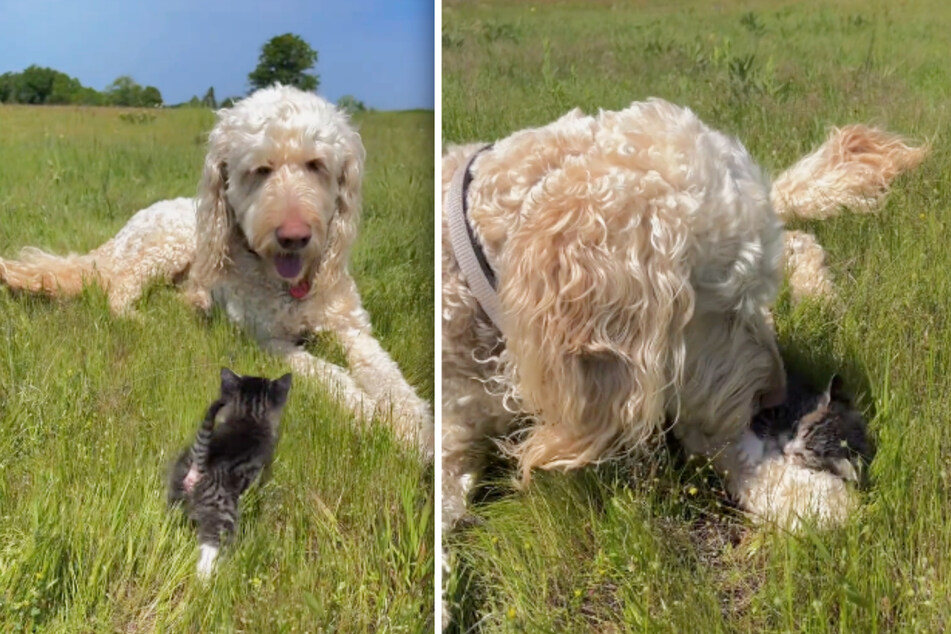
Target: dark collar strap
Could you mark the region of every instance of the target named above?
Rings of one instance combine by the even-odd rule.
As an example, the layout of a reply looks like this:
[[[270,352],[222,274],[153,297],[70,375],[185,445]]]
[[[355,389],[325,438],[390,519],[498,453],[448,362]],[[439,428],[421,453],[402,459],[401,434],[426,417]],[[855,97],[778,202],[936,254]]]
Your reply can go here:
[[[494,291],[497,291],[497,279],[494,271],[488,262],[483,248],[475,235],[470,221],[468,215],[468,204],[467,199],[468,189],[471,183],[473,177],[471,167],[472,163],[476,156],[491,149],[493,145],[488,145],[477,152],[473,155],[467,164],[463,179],[462,188],[462,207],[466,230],[473,248],[474,254],[485,277]]]
[[[502,308],[496,291],[497,285],[497,278],[488,261],[468,219],[467,191],[472,179],[471,166],[475,158],[492,146],[486,146],[475,153],[466,160],[465,164],[459,167],[453,177],[443,205],[449,230],[453,254],[471,292],[496,328],[502,331]]]

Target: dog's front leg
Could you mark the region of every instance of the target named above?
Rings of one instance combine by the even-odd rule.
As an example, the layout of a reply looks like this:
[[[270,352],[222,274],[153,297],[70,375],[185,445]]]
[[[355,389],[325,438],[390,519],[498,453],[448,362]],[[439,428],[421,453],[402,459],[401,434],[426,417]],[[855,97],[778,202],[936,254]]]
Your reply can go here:
[[[373,335],[368,314],[363,307],[352,280],[347,280],[341,289],[327,305],[327,326],[333,331],[344,348],[351,374],[358,385],[376,402],[379,413],[391,420],[396,433],[401,439],[416,446],[427,459],[431,459],[434,451],[434,433],[433,420],[430,406],[424,399],[420,398],[406,380],[397,365]]]
[[[456,582],[453,573],[453,561],[446,540],[451,531],[462,523],[468,513],[470,496],[481,475],[487,451],[491,444],[489,439],[499,430],[504,428],[504,424],[486,415],[494,410],[491,399],[487,399],[480,385],[469,379],[449,379],[444,376],[441,431],[442,437],[442,499],[442,565],[444,573],[442,591],[443,597],[443,630],[450,626],[451,608]]]
[[[314,356],[302,348],[283,339],[273,339],[265,343],[266,349],[284,358],[295,373],[315,379],[330,390],[333,395],[341,399],[348,409],[352,410],[360,420],[370,420],[377,406],[376,402],[359,387],[345,369]]]

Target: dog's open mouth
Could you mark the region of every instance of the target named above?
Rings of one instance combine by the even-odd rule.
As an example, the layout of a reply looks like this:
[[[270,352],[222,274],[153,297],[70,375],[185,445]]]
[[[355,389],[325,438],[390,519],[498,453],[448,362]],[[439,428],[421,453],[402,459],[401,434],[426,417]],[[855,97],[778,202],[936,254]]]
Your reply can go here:
[[[274,257],[273,262],[277,273],[283,278],[290,281],[295,279],[302,273],[303,265],[300,256],[295,254],[285,253],[281,253]]]

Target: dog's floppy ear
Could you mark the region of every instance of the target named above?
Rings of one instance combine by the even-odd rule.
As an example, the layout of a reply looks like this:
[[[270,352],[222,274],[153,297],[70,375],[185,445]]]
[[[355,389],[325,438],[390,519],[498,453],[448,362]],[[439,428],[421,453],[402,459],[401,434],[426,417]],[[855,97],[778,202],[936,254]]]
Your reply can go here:
[[[328,245],[317,274],[325,276],[324,285],[332,285],[337,277],[346,271],[350,249],[356,236],[362,201],[362,181],[365,151],[359,134],[344,120],[342,124],[343,132],[341,143],[341,166],[338,175],[338,193],[334,218],[330,221]]]
[[[352,219],[356,221],[360,212],[362,185],[362,176],[365,157],[365,150],[359,135],[354,129],[348,127],[342,168],[338,177],[338,188],[337,213],[341,216]]]
[[[610,231],[604,219],[621,216],[621,209],[638,201],[622,196],[604,202],[582,192],[583,178],[591,178],[592,189],[610,181],[608,173],[567,176],[560,170],[535,189],[541,192],[517,227],[510,229],[497,261],[500,300],[504,311],[503,324],[509,361],[505,370],[523,405],[539,419],[510,451],[518,457],[525,480],[533,467],[573,468],[601,458],[622,446],[637,446],[664,424],[666,395],[671,381],[683,374],[683,329],[693,310],[694,297],[685,263],[689,244],[686,223],[671,224],[653,235],[649,226],[624,232]],[[480,209],[477,198],[472,207],[473,220]]]
[[[199,186],[196,204],[197,241],[195,259],[192,267],[191,278],[200,287],[208,289],[220,271],[229,261],[229,241],[234,228],[234,215],[229,206],[226,194],[228,179],[227,165],[225,161],[226,148],[225,135],[220,123],[211,133],[208,153],[205,159],[202,177]]]

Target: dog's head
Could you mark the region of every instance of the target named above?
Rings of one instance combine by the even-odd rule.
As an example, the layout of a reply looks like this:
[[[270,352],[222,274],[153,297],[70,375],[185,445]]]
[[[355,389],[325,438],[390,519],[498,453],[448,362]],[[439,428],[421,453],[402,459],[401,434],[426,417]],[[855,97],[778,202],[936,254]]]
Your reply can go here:
[[[268,275],[286,284],[294,297],[304,297],[315,277],[325,271],[343,271],[359,216],[361,180],[364,152],[361,140],[343,113],[322,98],[290,87],[278,85],[257,91],[231,108],[218,111],[218,122],[211,133],[198,196],[197,214],[198,246],[192,275],[201,286],[210,287],[235,256],[235,250],[248,249],[260,258]]]

